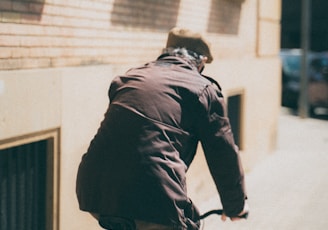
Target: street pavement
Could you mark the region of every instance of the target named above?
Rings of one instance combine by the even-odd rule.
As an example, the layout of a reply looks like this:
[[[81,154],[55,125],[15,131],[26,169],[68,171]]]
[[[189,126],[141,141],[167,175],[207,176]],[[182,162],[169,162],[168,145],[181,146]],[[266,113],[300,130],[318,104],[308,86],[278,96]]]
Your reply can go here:
[[[214,230],[218,229],[229,230],[328,230],[328,224],[328,120],[317,119],[309,118],[303,119],[283,111],[279,119],[279,125],[277,149],[264,160],[255,166],[251,171],[246,174],[247,191],[249,196],[250,214],[248,220],[233,222],[229,220],[222,222],[218,216],[209,216],[202,224],[202,229],[207,230]],[[218,197],[212,196],[202,203],[197,203],[199,209],[203,212],[209,209],[218,207]],[[208,189],[213,191],[213,187]]]

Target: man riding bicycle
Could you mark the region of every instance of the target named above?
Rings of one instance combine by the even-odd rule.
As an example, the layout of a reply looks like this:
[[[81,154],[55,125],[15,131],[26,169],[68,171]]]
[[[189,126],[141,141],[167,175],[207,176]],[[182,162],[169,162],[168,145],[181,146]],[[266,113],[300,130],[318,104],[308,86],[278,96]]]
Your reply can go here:
[[[157,229],[187,230],[199,229],[199,212],[187,195],[186,180],[186,173],[195,156],[198,143],[202,145],[210,171],[219,192],[225,215],[234,220],[246,212],[246,195],[244,183],[244,175],[237,146],[235,144],[220,86],[214,79],[201,74],[205,64],[212,62],[213,58],[207,43],[200,34],[184,29],[174,28],[169,33],[166,47],[157,59],[142,66],[130,69],[126,74],[118,76],[111,83],[108,94],[110,103],[100,127],[83,157],[78,170],[76,191],[81,210],[89,212],[99,220],[99,224],[107,229],[136,229],[140,230]]]

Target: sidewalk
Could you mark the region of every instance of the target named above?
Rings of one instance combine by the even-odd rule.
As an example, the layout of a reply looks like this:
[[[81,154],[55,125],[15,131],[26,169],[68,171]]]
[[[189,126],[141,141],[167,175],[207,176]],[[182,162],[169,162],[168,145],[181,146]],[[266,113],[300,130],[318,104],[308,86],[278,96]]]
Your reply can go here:
[[[316,230],[328,230],[328,121],[313,119],[302,119],[296,116],[283,113],[279,119],[278,149],[265,160],[255,167],[250,173],[246,174],[246,180],[249,197],[249,203],[251,212],[247,221],[232,222],[230,220],[223,223],[218,216],[210,216],[205,220],[204,230],[214,230],[218,229],[227,230]],[[210,200],[216,203],[217,197]]]

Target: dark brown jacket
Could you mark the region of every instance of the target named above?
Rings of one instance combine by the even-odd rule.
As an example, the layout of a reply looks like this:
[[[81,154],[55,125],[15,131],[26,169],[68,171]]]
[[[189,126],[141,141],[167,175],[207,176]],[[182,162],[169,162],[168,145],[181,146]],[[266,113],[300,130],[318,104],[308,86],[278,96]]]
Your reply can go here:
[[[189,62],[177,57],[164,57],[138,68],[130,69],[125,75],[116,77],[111,84],[109,91],[110,104],[104,119],[87,152],[83,157],[79,167],[76,190],[81,210],[108,215],[122,216],[155,223],[181,227],[176,229],[187,229],[187,225],[194,224],[197,213],[186,192],[186,172],[194,157],[198,142],[202,144],[208,165],[220,195],[222,204],[228,216],[235,216],[242,211],[245,197],[243,173],[237,147],[235,146],[223,98],[219,86],[211,79],[201,75]]]

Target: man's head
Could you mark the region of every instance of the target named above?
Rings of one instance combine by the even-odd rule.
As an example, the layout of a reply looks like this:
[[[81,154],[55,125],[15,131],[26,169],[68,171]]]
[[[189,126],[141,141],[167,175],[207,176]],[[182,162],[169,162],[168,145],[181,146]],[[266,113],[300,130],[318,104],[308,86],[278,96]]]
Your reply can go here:
[[[159,56],[159,60],[160,59],[167,56],[173,56],[182,58],[186,60],[188,60],[188,62],[195,66],[200,73],[203,71],[207,58],[206,56],[203,56],[192,51],[188,50],[185,48],[174,48],[171,47],[163,49],[162,55]]]
[[[168,35],[167,44],[166,43],[166,48],[186,48],[186,49],[194,52],[200,55],[207,57],[207,59],[206,63],[211,63],[213,59],[213,58],[210,51],[209,45],[199,33],[196,33],[187,29],[183,29],[175,27],[176,28],[171,29]]]

